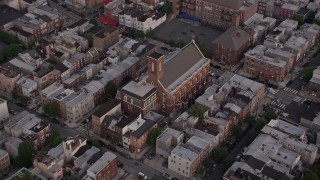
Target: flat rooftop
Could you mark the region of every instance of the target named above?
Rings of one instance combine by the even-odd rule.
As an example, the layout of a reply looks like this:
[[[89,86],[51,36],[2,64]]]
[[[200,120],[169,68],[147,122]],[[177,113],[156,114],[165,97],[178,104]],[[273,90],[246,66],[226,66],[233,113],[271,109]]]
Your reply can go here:
[[[17,10],[5,5],[0,5],[0,27],[5,25],[5,24],[9,23],[18,18],[24,15],[23,13]],[[8,15],[9,14],[11,15]]]

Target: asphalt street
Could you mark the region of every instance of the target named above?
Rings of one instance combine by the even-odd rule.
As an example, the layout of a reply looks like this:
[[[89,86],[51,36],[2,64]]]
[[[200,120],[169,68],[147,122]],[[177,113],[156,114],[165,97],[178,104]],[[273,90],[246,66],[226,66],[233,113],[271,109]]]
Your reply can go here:
[[[158,171],[144,164],[144,163],[137,160],[132,159],[128,159],[118,152],[112,152],[117,155],[118,161],[119,161],[125,165],[121,168],[124,169],[127,173],[135,175],[139,176],[138,175],[138,173],[141,172],[148,176],[148,179],[150,179],[155,176],[162,176],[162,174]],[[108,149],[104,148],[103,147],[103,151],[108,151]],[[124,176],[123,178],[120,179],[124,179]]]
[[[246,136],[244,135],[243,134],[242,138],[230,152],[226,157],[225,160],[236,160],[237,155],[241,153],[241,152],[246,146]],[[205,178],[207,180],[214,180],[223,179],[221,178],[225,172],[224,168],[223,170],[223,165],[222,163],[218,163],[215,170],[213,172],[210,176]]]

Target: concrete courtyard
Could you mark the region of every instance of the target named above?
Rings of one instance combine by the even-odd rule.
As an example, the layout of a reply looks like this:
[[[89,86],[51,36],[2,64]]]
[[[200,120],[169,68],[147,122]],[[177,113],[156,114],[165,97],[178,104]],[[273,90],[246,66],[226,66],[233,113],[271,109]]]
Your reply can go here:
[[[179,19],[177,18],[170,21],[167,21],[155,29],[155,38],[162,41],[167,42],[170,40],[176,40],[181,39],[186,43],[190,42],[193,36],[195,37],[196,42],[199,42],[200,44],[204,44],[207,48],[210,54],[212,54],[212,41],[222,34],[224,32],[219,30],[218,30],[202,25],[201,23],[188,20],[184,19]]]

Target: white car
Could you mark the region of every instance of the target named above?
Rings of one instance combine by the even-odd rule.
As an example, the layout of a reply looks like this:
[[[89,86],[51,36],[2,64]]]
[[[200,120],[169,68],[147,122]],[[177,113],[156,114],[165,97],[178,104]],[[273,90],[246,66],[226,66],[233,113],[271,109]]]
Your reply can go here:
[[[140,172],[139,171],[138,175],[144,177],[145,180],[149,178],[144,174],[145,173]]]
[[[276,93],[276,91],[272,88],[268,88],[268,90],[271,94],[275,95]]]

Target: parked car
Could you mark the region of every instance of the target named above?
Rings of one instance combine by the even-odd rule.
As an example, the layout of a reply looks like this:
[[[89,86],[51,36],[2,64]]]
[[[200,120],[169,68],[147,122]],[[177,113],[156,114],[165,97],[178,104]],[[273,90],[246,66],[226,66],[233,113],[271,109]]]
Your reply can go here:
[[[154,153],[151,153],[148,155],[148,159],[151,160],[155,157],[156,154],[153,152]]]
[[[163,173],[163,177],[165,177],[167,179],[172,180],[172,178],[169,174],[165,173]]]
[[[107,144],[100,140],[97,140],[99,144],[103,147],[106,147],[107,145]]]
[[[138,175],[143,177],[144,179],[148,179],[148,178],[144,173],[140,172],[139,171]]]
[[[123,167],[123,163],[122,163],[119,161],[117,161],[117,166],[119,167]]]
[[[113,152],[117,152],[117,151],[116,147],[115,147],[110,144],[109,144],[105,146],[107,147],[106,148]]]

